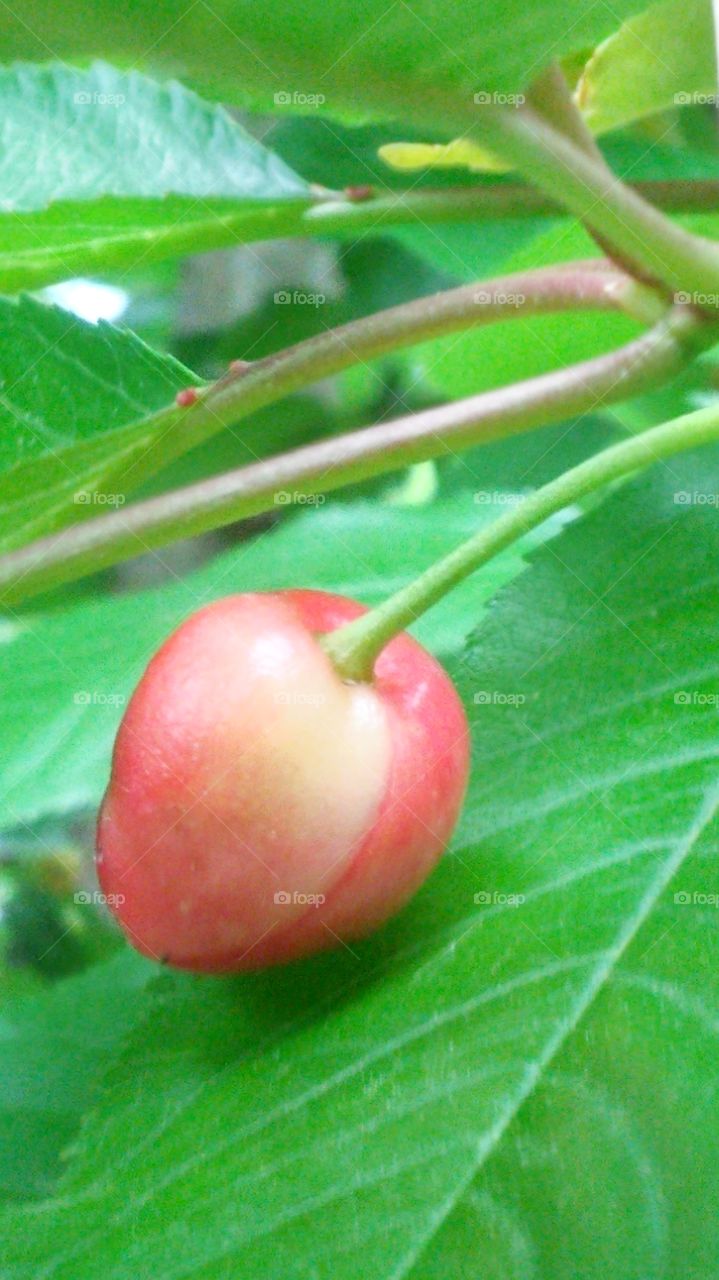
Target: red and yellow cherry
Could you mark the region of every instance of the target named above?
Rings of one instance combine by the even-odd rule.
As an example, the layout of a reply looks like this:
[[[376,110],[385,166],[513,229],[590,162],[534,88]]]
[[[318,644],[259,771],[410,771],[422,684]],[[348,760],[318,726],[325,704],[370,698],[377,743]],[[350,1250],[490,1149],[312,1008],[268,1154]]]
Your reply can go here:
[[[249,969],[285,962],[365,935],[398,910],[424,881],[444,849],[459,814],[468,772],[468,730],[464,711],[450,679],[433,657],[404,632],[392,638],[377,658],[371,681],[350,683],[340,675],[318,639],[365,612],[364,607],[344,597],[309,590],[234,595],[203,608],[186,620],[153,657],[126,710],[116,741],[110,782],[99,817],[97,863],[100,882],[130,942],[141,952],[178,967],[207,973]]]

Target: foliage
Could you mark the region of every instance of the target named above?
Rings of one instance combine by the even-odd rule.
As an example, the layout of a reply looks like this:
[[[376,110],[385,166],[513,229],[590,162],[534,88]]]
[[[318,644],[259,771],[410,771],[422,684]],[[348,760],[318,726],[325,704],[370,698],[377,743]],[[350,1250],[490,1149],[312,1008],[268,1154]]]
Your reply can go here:
[[[356,329],[336,367],[282,383],[283,350],[461,283],[599,256],[588,230],[545,195],[523,184],[522,174],[391,170],[381,151],[403,143],[445,161],[460,130],[483,155],[480,106],[514,111],[551,58],[561,58],[586,117],[620,176],[681,186],[691,217],[671,224],[717,236],[716,193],[703,205],[691,195],[716,177],[709,3],[569,7],[558,0],[354,5],[282,1],[265,12],[242,0],[209,4],[33,2],[0,15],[6,65],[0,71],[0,518],[0,595],[14,573],[18,592],[0,616],[0,1058],[0,1230],[3,1280],[185,1280],[330,1280],[571,1280],[712,1280],[717,1274],[717,927],[719,446],[675,457],[527,533],[411,628],[451,670],[473,724],[473,773],[461,824],[439,869],[401,916],[364,943],[278,971],[212,980],[162,971],[120,943],[94,885],[91,831],[124,705],[158,643],[196,607],[230,592],[302,585],[343,592],[374,606],[537,487],[611,441],[716,399],[715,328],[696,338],[698,360],[629,399],[587,387],[568,411],[486,434],[433,435],[432,460],[357,471],[341,452],[354,429],[435,412],[620,348],[646,327],[640,308],[521,313],[357,355]],[[207,535],[183,541],[181,520],[159,539],[129,513],[246,467],[280,467],[250,519],[207,518]],[[58,565],[74,537],[107,521],[126,538],[33,594],[31,553]],[[323,441],[337,457],[303,479],[281,482],[283,459]],[[253,361],[278,382],[264,398],[225,373],[230,358]],[[115,321],[83,318],[81,300],[94,282],[115,289]],[[175,400],[199,391],[199,411]]]

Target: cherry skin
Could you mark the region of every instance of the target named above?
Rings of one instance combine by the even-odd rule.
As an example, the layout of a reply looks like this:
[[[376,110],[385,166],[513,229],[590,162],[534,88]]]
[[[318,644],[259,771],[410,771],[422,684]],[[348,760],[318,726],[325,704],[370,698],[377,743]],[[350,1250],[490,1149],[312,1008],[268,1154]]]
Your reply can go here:
[[[232,595],[198,611],[175,631],[152,659],[127,708],[115,744],[111,777],[99,817],[97,864],[101,885],[130,942],[140,951],[176,967],[203,972],[246,970],[281,963],[365,935],[398,910],[423,882],[441,854],[459,815],[468,772],[468,729],[464,710],[448,676],[434,659],[406,633],[396,636],[379,655],[371,683],[350,683],[341,678],[316,638],[365,612],[364,606],[343,597],[310,590]]]

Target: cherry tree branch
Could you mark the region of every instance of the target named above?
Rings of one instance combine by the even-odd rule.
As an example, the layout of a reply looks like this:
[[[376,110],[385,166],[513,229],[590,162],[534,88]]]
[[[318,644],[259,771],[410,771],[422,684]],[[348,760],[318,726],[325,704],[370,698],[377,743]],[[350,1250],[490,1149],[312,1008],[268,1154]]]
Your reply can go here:
[[[606,355],[476,396],[303,447],[160,496],[40,539],[0,559],[0,601],[11,605],[47,589],[184,537],[197,534],[314,494],[323,493],[427,459],[446,456],[470,446],[522,432],[626,398],[671,378],[701,346],[716,340],[716,333],[689,308],[676,307],[641,337]]]
[[[122,478],[126,490],[136,487],[155,467],[156,454],[161,450],[165,462],[203,442],[224,427],[231,426],[255,411],[353,365],[369,361],[407,346],[473,327],[531,315],[582,309],[623,310],[643,323],[654,323],[667,307],[652,291],[639,285],[601,258],[531,270],[422,297],[331,329],[251,364],[237,360],[217,382],[181,394],[178,404],[167,406],[144,420],[148,444],[127,466]]]
[[[719,245],[685,230],[670,220],[609,171],[603,161],[599,163],[573,140],[557,130],[529,106],[511,109],[488,105],[482,107],[483,138],[504,159],[515,166],[546,194],[559,200],[629,261],[637,265],[646,277],[662,282],[672,292],[685,292],[702,297],[711,294],[719,295]]]
[[[609,182],[613,181],[613,174],[575,101],[561,65],[555,61],[546,67],[530,88],[528,98],[531,108],[549,125],[584,153],[597,171],[601,171]],[[611,243],[585,220],[585,228],[606,257],[618,265],[620,269],[641,279],[646,283],[646,276],[629,260],[617,252]]]
[[[287,224],[275,233],[284,235],[299,234],[355,235],[401,225],[503,220],[507,218],[528,218],[566,214],[566,209],[555,188],[545,187],[541,190],[518,181],[502,179],[466,187],[427,188],[391,193],[381,190],[362,201],[349,200],[340,192],[327,194],[308,209],[291,213]],[[647,203],[665,212],[688,213],[715,212],[719,205],[719,179],[655,180],[626,184],[628,189]],[[228,244],[237,244],[237,233],[228,217]]]

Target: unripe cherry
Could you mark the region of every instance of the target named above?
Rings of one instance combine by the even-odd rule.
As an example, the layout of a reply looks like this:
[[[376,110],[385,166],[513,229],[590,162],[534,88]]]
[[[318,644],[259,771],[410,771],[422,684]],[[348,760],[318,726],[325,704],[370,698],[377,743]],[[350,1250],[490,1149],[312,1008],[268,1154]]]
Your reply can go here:
[[[423,882],[446,845],[460,811],[468,770],[468,729],[464,711],[447,673],[421,646],[403,632],[390,641],[377,658],[371,682],[343,680],[317,638],[366,612],[360,604],[338,595],[299,590],[230,596],[200,610],[181,625],[152,659],[130,702],[118,732],[110,781],[99,818],[97,863],[100,882],[130,941],[142,952],[177,967],[206,972],[252,969],[283,962],[365,935],[398,910]]]

